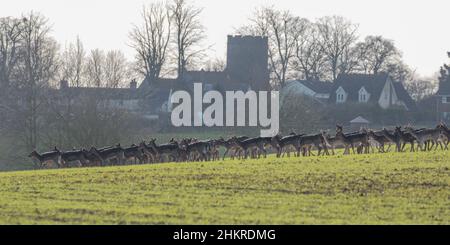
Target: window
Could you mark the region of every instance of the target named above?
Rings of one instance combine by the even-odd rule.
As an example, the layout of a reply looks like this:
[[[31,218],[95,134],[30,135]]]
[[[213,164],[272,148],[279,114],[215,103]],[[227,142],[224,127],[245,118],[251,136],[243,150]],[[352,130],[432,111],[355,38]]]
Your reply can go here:
[[[443,96],[442,99],[442,103],[446,104],[450,103],[450,96]]]
[[[369,99],[370,95],[365,89],[363,86],[359,91],[358,93],[359,95],[359,102],[362,103],[367,103]]]
[[[336,91],[336,103],[344,103],[346,100],[346,95],[347,97],[346,93],[342,87],[338,87],[340,88]]]

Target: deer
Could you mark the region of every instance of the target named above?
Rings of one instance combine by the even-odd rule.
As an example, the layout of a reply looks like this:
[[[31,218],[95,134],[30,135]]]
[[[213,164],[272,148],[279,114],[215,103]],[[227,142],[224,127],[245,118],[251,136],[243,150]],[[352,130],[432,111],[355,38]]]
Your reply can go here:
[[[275,136],[274,139],[275,140],[277,145],[278,145],[277,152],[277,157],[283,157],[287,152],[288,157],[290,157],[290,149],[294,149],[295,150],[294,155],[297,156],[296,154],[297,150],[299,153],[300,149],[300,138],[304,136],[304,134],[296,135],[295,133],[291,133],[290,135],[283,137],[279,135]]]
[[[228,153],[232,152],[232,154],[230,154],[231,159],[233,159],[238,156],[240,158],[243,153],[243,149],[237,143],[237,142],[241,142],[248,139],[248,137],[246,136],[242,136],[238,137],[233,137],[227,140],[225,140],[221,138],[216,141],[216,145],[224,147],[226,149],[223,155],[222,160],[224,160]]]
[[[97,150],[96,149],[95,151],[93,146],[90,150],[82,149],[82,150],[84,157],[88,162],[88,166],[102,166],[103,161]]]
[[[63,162],[65,166],[69,166],[67,165],[72,162],[76,162],[78,163],[77,166],[82,167],[86,166],[88,165],[88,161],[85,156],[85,153],[82,151],[84,150],[72,150],[74,151],[62,152],[61,157]]]
[[[326,138],[326,142],[328,142],[327,149],[330,149],[333,156],[334,154],[335,156],[335,149],[340,146],[345,147],[345,145],[342,139],[338,137],[337,139],[335,136],[331,136],[327,133],[325,133],[324,136]],[[329,151],[323,151],[323,155],[328,154],[326,155],[330,155]]]
[[[397,126],[393,132],[388,130],[385,128],[381,131],[382,135],[386,137],[386,139],[388,139],[390,143],[395,144],[396,148],[396,152],[402,152],[401,146],[402,142],[401,135],[401,127],[399,127]]]
[[[187,160],[200,161],[209,161],[211,157],[211,141],[199,141],[197,142],[190,143],[186,142],[183,142],[181,147],[185,152]]]
[[[141,151],[143,155],[144,162],[149,163],[155,163],[156,161],[156,157],[157,153],[154,150],[150,145],[147,145],[145,141],[142,141],[138,146]],[[155,139],[151,139],[150,142],[155,141]]]
[[[426,151],[427,149],[426,143],[429,141],[436,145],[435,150],[437,149],[438,145],[440,145],[442,149],[443,147],[440,140],[440,139],[442,135],[442,130],[438,128],[432,129],[427,129],[419,131],[414,130],[412,127],[409,126],[405,128],[405,131],[409,133],[415,138],[418,143],[418,149],[420,148],[421,151]]]
[[[443,145],[444,145],[446,150],[448,150],[448,146],[450,141],[450,129],[442,122],[436,127],[440,129],[442,133],[442,137]]]
[[[219,150],[221,145],[222,145],[219,140],[213,140],[211,141],[210,142],[210,150],[211,160],[214,161],[220,160],[220,154]],[[223,141],[223,138],[222,139]]]
[[[362,147],[366,149],[364,153],[368,153],[369,150],[369,146],[367,132],[364,128],[362,132],[350,134],[344,134],[343,131],[343,127],[339,125],[336,125],[336,136],[335,138],[343,143],[345,148],[344,153],[345,154],[349,154],[350,148],[351,147],[354,154],[355,152],[355,148],[362,144]]]
[[[119,144],[114,147],[108,147],[100,149],[101,150],[94,148],[96,147],[91,147],[90,152],[100,157],[101,161],[101,165],[113,165],[111,161],[116,161],[118,165],[122,165],[124,163],[125,157],[124,150],[121,146],[120,144]]]
[[[183,152],[179,145],[177,141],[173,140],[170,144],[157,145],[155,140],[151,140],[153,141],[150,141],[149,145],[153,150],[156,154],[156,158],[161,162],[163,162],[163,156],[167,156],[167,160],[177,162],[181,159]]]
[[[28,155],[32,160],[34,164],[37,168],[43,168],[48,164],[46,163],[51,162],[60,168],[63,167],[64,164],[62,160],[62,153],[55,147],[53,151],[40,154],[35,150]]]
[[[139,164],[143,164],[145,161],[146,156],[143,151],[143,148],[137,145],[134,144],[129,147],[124,149],[124,155],[125,161],[129,161],[131,160],[135,165],[137,161]]]
[[[242,141],[238,141],[236,137],[233,142],[241,149],[243,150],[244,154],[244,159],[248,159],[249,151],[251,151],[251,153],[252,157],[256,158],[256,156],[252,150],[256,149],[257,151],[257,156],[259,159],[262,151],[263,154],[265,159],[267,157],[267,153],[266,146],[269,145],[273,146],[277,148],[276,144],[274,141],[274,137],[255,137],[257,138],[252,138]]]
[[[378,151],[381,153],[387,153],[385,152],[389,151],[390,145],[389,145],[388,149],[385,149],[385,145],[389,143],[390,142],[389,139],[385,137],[382,131],[377,131],[369,130],[368,133],[369,140],[376,142],[376,143],[378,147]]]
[[[311,135],[301,136],[299,139],[300,148],[297,149],[297,156],[299,156],[300,152],[299,150],[302,149],[304,150],[303,155],[305,156],[309,156],[314,155],[311,151],[312,147],[316,147],[317,150],[318,148],[318,155],[321,155],[322,150],[324,150],[324,154],[329,154],[328,151],[328,147],[326,146],[330,145],[325,136],[325,132],[321,132],[321,133],[315,135]]]

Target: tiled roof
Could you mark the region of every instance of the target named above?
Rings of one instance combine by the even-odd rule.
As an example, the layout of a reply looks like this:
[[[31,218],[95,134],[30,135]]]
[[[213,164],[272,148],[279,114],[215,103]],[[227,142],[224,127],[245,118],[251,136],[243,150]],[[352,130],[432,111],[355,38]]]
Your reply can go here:
[[[395,82],[393,83],[396,91],[396,93],[399,99],[404,102],[408,110],[416,110],[417,108],[417,106],[415,102],[411,97],[401,82]]]
[[[329,82],[322,81],[306,80],[298,80],[298,82],[299,82],[310,89],[317,93],[325,94],[329,94],[333,86],[333,83]]]
[[[111,100],[126,100],[139,99],[139,95],[137,89],[125,88],[113,88],[91,87],[68,87],[66,88],[62,88],[58,91],[60,91],[61,95],[66,96],[78,97],[79,96],[95,96],[99,98],[103,98]]]
[[[336,92],[340,86],[348,93],[347,101],[352,101],[357,102],[359,98],[359,91],[363,86],[367,92],[371,95],[369,101],[374,102],[378,101],[384,86],[389,77],[386,73],[382,73],[377,75],[361,74],[353,74],[339,75],[337,79],[334,83],[330,95],[329,101],[333,103],[336,101]]]

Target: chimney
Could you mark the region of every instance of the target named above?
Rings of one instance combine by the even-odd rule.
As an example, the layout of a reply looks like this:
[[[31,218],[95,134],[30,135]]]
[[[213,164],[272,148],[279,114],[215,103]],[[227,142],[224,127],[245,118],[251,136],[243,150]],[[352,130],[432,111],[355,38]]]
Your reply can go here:
[[[130,83],[130,89],[137,89],[137,84],[136,79],[133,79]]]
[[[60,89],[65,89],[69,87],[68,81],[66,80],[61,80],[60,83]]]

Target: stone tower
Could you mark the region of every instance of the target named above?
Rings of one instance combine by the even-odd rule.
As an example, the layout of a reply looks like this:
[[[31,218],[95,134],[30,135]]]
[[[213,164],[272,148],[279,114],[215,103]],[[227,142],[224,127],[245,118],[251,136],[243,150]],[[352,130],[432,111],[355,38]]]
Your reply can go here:
[[[268,53],[268,41],[267,37],[255,36],[233,36],[229,35],[227,42],[227,56],[226,73],[232,81],[244,83],[248,83],[253,90],[268,90],[269,86]]]

